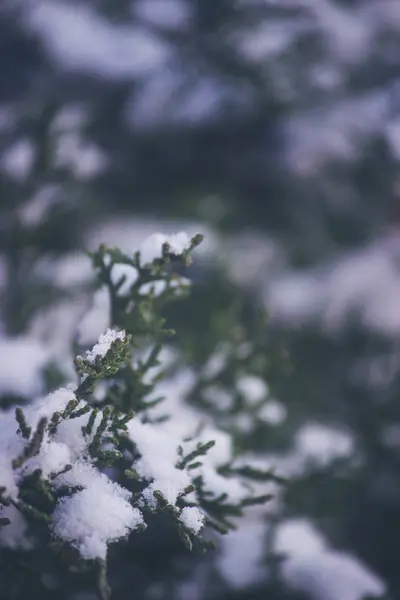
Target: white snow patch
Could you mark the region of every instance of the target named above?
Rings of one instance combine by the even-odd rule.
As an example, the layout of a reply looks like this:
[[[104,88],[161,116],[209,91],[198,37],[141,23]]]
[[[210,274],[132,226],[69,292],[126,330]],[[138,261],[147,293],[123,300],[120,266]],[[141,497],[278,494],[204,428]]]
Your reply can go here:
[[[13,144],[7,151],[3,153],[0,159],[0,168],[11,177],[19,181],[25,180],[30,174],[35,156],[35,147],[31,140],[27,139],[20,139]]]
[[[84,559],[106,558],[108,544],[116,541],[127,536],[130,532],[143,524],[143,518],[141,512],[129,504],[130,493],[117,484],[112,482],[103,474],[93,471],[90,481],[90,486],[59,501],[53,514],[54,527],[53,532],[57,537],[69,542],[78,549]]]
[[[190,239],[186,232],[181,232],[169,235],[158,233],[153,234],[142,243],[139,249],[141,258],[143,264],[147,264],[158,258],[162,258],[162,249],[164,244],[168,244],[170,253],[172,254],[179,255],[189,248],[190,244]]]
[[[204,524],[205,516],[198,507],[194,506],[189,506],[183,508],[179,517],[183,524],[194,533],[198,534],[202,528]]]
[[[87,350],[85,354],[84,359],[91,363],[95,363],[97,357],[103,358],[111,348],[112,344],[118,340],[124,341],[126,337],[125,331],[116,331],[109,328],[106,332],[100,335],[99,340],[93,347],[92,350]]]
[[[320,533],[306,520],[292,520],[285,523],[278,528],[276,539],[276,551],[287,553],[287,557],[283,564],[283,575],[289,586],[293,589],[309,594],[313,600],[319,600],[323,598],[327,600],[360,600],[367,595],[382,596],[385,592],[385,587],[382,581],[356,558],[347,553],[331,550]]]
[[[239,391],[244,397],[247,403],[251,406],[259,403],[267,397],[268,393],[268,387],[265,381],[259,377],[254,375],[242,375],[237,381],[237,387]]]
[[[27,397],[31,397],[41,392],[43,386],[42,371],[49,359],[49,354],[47,348],[39,341],[30,336],[23,335],[13,338],[0,338],[0,394],[14,394]]]
[[[231,587],[238,589],[244,588],[257,582],[265,578],[266,570],[263,560],[263,556],[265,549],[265,528],[260,520],[249,521],[244,518],[237,531],[230,532],[221,538],[221,551],[217,559],[218,569]]]
[[[33,31],[40,34],[53,59],[72,70],[94,72],[104,77],[115,79],[142,75],[163,64],[169,56],[168,48],[162,41],[145,29],[135,26],[114,24],[108,21],[91,7],[73,2],[67,3],[62,1],[55,3],[48,0],[39,0],[26,6],[24,18],[27,27]]]

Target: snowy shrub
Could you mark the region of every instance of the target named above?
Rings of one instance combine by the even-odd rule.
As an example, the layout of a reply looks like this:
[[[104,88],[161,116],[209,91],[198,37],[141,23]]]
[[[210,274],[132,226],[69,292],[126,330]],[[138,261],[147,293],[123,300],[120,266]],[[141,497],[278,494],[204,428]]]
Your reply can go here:
[[[216,416],[216,424],[200,417],[199,411],[183,401],[183,390],[191,390],[192,396],[210,400],[216,379],[235,354],[236,392],[233,386],[230,394],[238,402],[247,397],[251,406],[260,409],[268,394],[264,381],[243,369],[252,350],[239,344],[211,358],[200,374],[191,373],[183,383],[176,380],[183,374],[174,373],[174,352],[170,361],[161,360],[167,339],[174,335],[161,315],[164,305],[188,292],[190,282],[179,273],[191,262],[191,252],[201,243],[201,236],[190,237],[181,233],[168,237],[156,234],[143,243],[140,250],[129,256],[116,249],[103,246],[90,255],[98,283],[96,294],[106,294],[109,326],[90,349],[76,342],[75,380],[44,396],[38,395],[37,386],[32,384],[30,403],[0,411],[0,555],[18,557],[18,575],[29,569],[38,578],[60,576],[60,571],[91,573],[94,588],[103,600],[109,597],[110,589],[107,580],[107,561],[110,545],[140,534],[150,525],[156,513],[167,515],[176,528],[183,543],[190,549],[205,550],[213,546],[211,529],[223,534],[235,527],[235,517],[242,515],[245,506],[265,503],[271,496],[260,490],[260,482],[274,479],[273,473],[255,469],[235,468],[231,436],[223,432]],[[12,575],[5,577],[5,597],[14,597],[16,581]],[[23,373],[25,365],[10,365],[13,381],[17,367]],[[256,491],[249,483],[253,480],[258,481]],[[35,562],[40,553],[41,563]]]

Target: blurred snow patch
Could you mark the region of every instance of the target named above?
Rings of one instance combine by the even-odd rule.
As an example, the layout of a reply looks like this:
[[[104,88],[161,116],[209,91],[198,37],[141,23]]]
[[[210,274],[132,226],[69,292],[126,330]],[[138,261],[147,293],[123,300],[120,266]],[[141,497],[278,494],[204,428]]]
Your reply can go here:
[[[52,363],[57,365],[65,376],[68,381],[76,381],[76,373],[71,352],[71,347],[76,331],[77,325],[80,321],[87,308],[84,299],[79,299],[67,300],[54,303],[51,307],[37,313],[30,326],[30,333],[34,338],[42,341],[48,351]]]
[[[394,350],[388,353],[383,353],[377,356],[362,358],[355,362],[351,370],[351,379],[357,386],[381,391],[389,389],[398,375],[400,362],[400,356],[399,349],[395,348]]]
[[[263,421],[271,425],[278,425],[282,424],[285,420],[287,416],[287,410],[284,404],[276,400],[272,399],[266,402],[262,407],[257,416]]]
[[[97,146],[91,143],[85,142],[79,134],[73,131],[58,135],[55,141],[54,162],[56,168],[63,168],[70,169],[75,178],[79,180],[89,179],[97,175],[104,170],[108,162],[105,153]]]
[[[25,138],[17,141],[2,154],[0,158],[0,169],[4,171],[9,176],[17,180],[25,180],[29,175],[32,168],[35,155],[35,149],[31,140]]]
[[[118,291],[118,295],[124,295],[128,293],[132,285],[137,281],[138,277],[138,272],[136,268],[131,265],[122,263],[116,263],[112,266],[110,274],[111,280],[114,285],[119,285]]]
[[[142,19],[146,20],[152,24],[167,28],[177,28],[186,25],[190,19],[191,13],[188,3],[181,0],[151,0],[151,3],[147,0],[140,0],[134,3],[134,13]]]
[[[321,320],[328,330],[335,331],[344,326],[349,315],[357,313],[366,326],[390,336],[397,336],[400,331],[400,310],[398,300],[400,293],[400,236],[396,231],[372,243],[359,250],[349,253],[317,271],[289,272],[276,280],[265,292],[266,303],[273,317],[291,322],[295,321],[302,322]]]
[[[40,225],[44,220],[53,206],[58,202],[59,198],[57,193],[59,189],[57,185],[53,184],[45,184],[28,200],[19,207],[17,211],[23,225],[34,227]]]
[[[77,103],[72,104],[68,104],[60,109],[55,118],[52,124],[52,129],[56,134],[65,133],[74,130],[78,131],[84,127],[87,121],[89,115],[86,106]]]
[[[202,376],[207,379],[211,379],[215,378],[227,367],[230,350],[230,345],[225,343],[220,343],[217,347],[213,354],[211,354],[204,366],[202,370]]]
[[[324,537],[313,526],[310,521],[301,519],[296,519],[287,521],[278,527],[275,539],[275,551],[282,553],[292,553],[317,554],[323,551],[326,545]]]
[[[322,466],[328,465],[333,459],[348,456],[352,453],[353,447],[353,441],[351,436],[342,431],[331,428],[320,424],[311,423],[300,428],[295,437],[295,447],[302,456],[304,461],[308,462],[310,460]]]
[[[49,358],[49,354],[45,346],[37,340],[31,337],[25,336],[21,336],[13,338],[0,338],[0,394],[12,394],[30,397],[40,393],[42,389],[42,370]]]
[[[262,400],[266,398],[269,392],[268,386],[264,380],[260,377],[252,375],[246,375],[238,378],[237,383],[237,388],[239,392],[243,395],[248,405],[253,406],[259,404]]]
[[[66,254],[60,258],[55,259],[43,258],[36,267],[36,274],[43,280],[50,280],[55,286],[67,289],[70,291],[73,286],[89,286],[93,280],[93,272],[90,259],[85,254],[78,252]]]
[[[263,564],[263,557],[265,549],[265,528],[259,520],[252,522],[244,520],[240,524],[238,530],[230,532],[221,538],[220,543],[221,550],[217,559],[217,566],[220,572],[232,588],[244,588],[260,581],[266,576],[266,568]]]
[[[329,549],[322,535],[306,520],[292,520],[285,523],[278,528],[276,539],[276,550],[285,553],[287,557],[283,564],[283,575],[289,586],[296,590],[309,594],[313,600],[360,600],[367,595],[374,595],[379,596],[385,593],[385,587],[382,581],[356,558],[347,553],[336,551]]]
[[[168,50],[165,44],[159,39],[144,29],[134,26],[113,24],[105,19],[95,10],[88,5],[83,5],[77,2],[54,2],[50,0],[36,0],[36,2],[26,4],[24,24],[31,30],[39,34],[53,58],[67,68],[80,71],[94,72],[106,78],[132,77],[148,72],[164,63],[168,55]]]
[[[78,342],[83,345],[88,345],[98,338],[107,328],[109,324],[110,306],[110,299],[108,291],[105,287],[103,287],[96,291],[93,297],[91,306],[84,315],[78,327]]]
[[[209,386],[203,391],[204,398],[208,403],[210,407],[214,410],[216,409],[220,411],[228,411],[232,409],[234,402],[232,393],[231,393],[220,385],[216,384]]]
[[[192,76],[188,67],[184,68],[174,62],[170,62],[141,82],[141,87],[132,96],[131,101],[127,103],[125,115],[127,122],[135,128],[155,128],[166,124],[181,125],[210,121],[218,116],[223,111],[227,101],[238,106],[249,106],[250,95],[244,87],[240,88],[230,83],[223,84],[215,75],[203,74],[201,78]],[[175,101],[178,95],[179,102]]]
[[[365,137],[381,130],[385,124],[389,107],[390,95],[388,90],[383,89],[378,92],[344,100],[337,100],[327,106],[307,112],[303,112],[288,119],[284,125],[283,132],[287,140],[287,158],[289,166],[300,174],[307,174],[315,171],[323,165],[325,161],[335,157],[351,160],[357,157],[362,143]]]
[[[249,60],[256,63],[279,54],[287,49],[296,38],[301,26],[299,22],[295,23],[281,20],[277,22],[260,22],[257,27],[252,27],[250,31],[244,31],[238,36],[237,43],[239,51]]]
[[[229,276],[235,283],[245,286],[258,285],[266,279],[271,269],[277,267],[280,259],[280,250],[278,245],[273,239],[258,235],[253,231],[245,231],[221,241],[221,246],[218,252],[218,258],[223,262],[224,266],[227,270]]]
[[[321,28],[326,36],[327,41],[336,56],[346,63],[356,63],[363,59],[368,55],[376,28],[376,20],[369,18],[368,14],[361,9],[349,9],[345,7],[341,7],[334,3],[328,0],[301,0],[299,3],[311,9],[311,13],[318,21]]]

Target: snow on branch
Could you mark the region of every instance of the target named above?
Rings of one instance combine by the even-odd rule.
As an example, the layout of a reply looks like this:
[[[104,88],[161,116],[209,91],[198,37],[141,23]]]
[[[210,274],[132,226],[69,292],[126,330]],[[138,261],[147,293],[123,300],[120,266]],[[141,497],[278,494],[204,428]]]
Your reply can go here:
[[[109,545],[144,531],[151,524],[154,512],[163,511],[170,515],[184,544],[190,548],[207,549],[211,544],[202,534],[209,526],[223,533],[235,527],[230,518],[240,516],[245,506],[267,500],[269,496],[254,496],[247,479],[228,471],[227,466],[233,457],[226,450],[226,442],[217,427],[205,429],[208,439],[200,431],[184,437],[178,429],[174,433],[163,418],[151,420],[151,408],[163,403],[168,417],[168,401],[163,402],[162,373],[159,359],[165,338],[173,334],[160,316],[160,307],[180,296],[188,281],[174,271],[173,266],[178,259],[184,265],[190,264],[190,253],[201,241],[201,236],[189,237],[181,233],[169,237],[158,234],[150,238],[131,256],[122,254],[118,249],[102,247],[90,255],[101,286],[105,286],[110,297],[110,326],[90,349],[83,349],[74,361],[79,382],[35,399],[26,406],[0,411],[0,545],[12,549],[35,550],[41,535],[53,537],[54,544],[71,550],[78,566],[90,561],[105,568]],[[108,592],[104,577],[99,578],[99,595],[106,599]],[[163,281],[163,289],[155,293],[153,283]],[[115,277],[116,265],[121,265],[120,277]]]

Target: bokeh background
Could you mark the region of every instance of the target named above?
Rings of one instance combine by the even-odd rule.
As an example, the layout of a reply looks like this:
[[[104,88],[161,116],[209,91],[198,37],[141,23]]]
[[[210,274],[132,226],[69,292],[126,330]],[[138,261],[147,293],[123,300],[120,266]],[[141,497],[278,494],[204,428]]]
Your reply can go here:
[[[195,284],[193,304],[179,315],[190,339],[207,352],[207,308],[222,316],[234,295],[239,295],[249,312],[267,309],[271,318],[265,335],[285,351],[291,370],[274,378],[270,408],[260,433],[250,438],[260,454],[297,479],[284,501],[285,522],[276,545],[290,557],[284,586],[271,583],[273,569],[267,563],[263,525],[257,516],[248,518],[241,531],[228,537],[213,559],[220,576],[206,588],[205,563],[193,558],[191,577],[177,589],[168,587],[179,576],[172,570],[159,576],[158,585],[143,584],[142,597],[187,599],[213,598],[245,600],[297,598],[355,600],[374,595],[400,598],[400,170],[400,2],[395,0],[2,0],[0,7],[0,275],[1,294],[0,385],[3,405],[30,393],[39,369],[49,357],[62,359],[71,332],[86,306],[80,295],[90,271],[83,252],[104,241],[131,251],[153,231],[204,233],[206,238],[191,274]],[[134,576],[149,582],[154,564],[151,552]],[[21,363],[31,377],[24,391],[19,372]],[[132,591],[122,587],[118,599],[129,598]],[[244,418],[238,428],[250,428]]]

